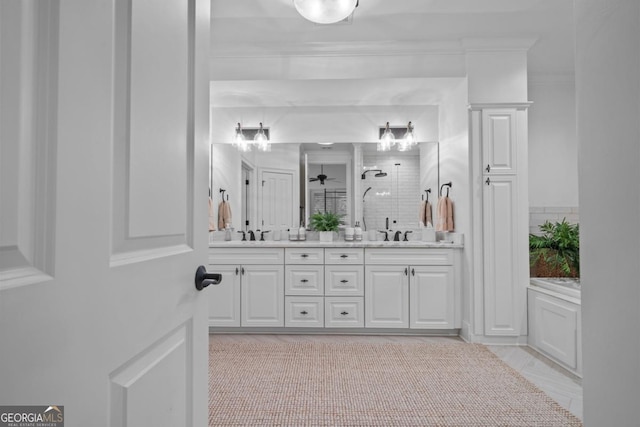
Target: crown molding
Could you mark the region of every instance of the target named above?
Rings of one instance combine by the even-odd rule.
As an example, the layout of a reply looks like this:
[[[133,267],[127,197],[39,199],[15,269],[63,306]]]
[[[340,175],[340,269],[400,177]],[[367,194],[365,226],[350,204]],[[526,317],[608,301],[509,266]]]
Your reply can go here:
[[[461,45],[466,53],[481,52],[526,52],[537,42],[538,38],[537,36],[531,36],[527,37],[515,37],[493,38],[463,38],[461,41]]]

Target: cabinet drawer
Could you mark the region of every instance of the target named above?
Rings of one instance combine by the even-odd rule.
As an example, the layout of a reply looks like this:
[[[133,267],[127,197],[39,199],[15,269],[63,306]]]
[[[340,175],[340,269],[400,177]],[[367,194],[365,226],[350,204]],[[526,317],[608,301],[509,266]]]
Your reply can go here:
[[[360,327],[364,327],[364,299],[361,297],[325,297],[325,327],[345,328]]]
[[[324,327],[324,297],[303,297],[289,296],[285,298],[285,327]]]
[[[324,252],[323,248],[285,248],[285,264],[324,264]]]
[[[364,260],[364,252],[363,248],[325,248],[325,264],[363,264]]]
[[[454,256],[453,249],[437,249],[427,248],[423,249],[393,248],[368,248],[365,252],[365,263],[375,265],[452,265]]]
[[[364,296],[364,267],[348,265],[343,266],[339,265],[327,265],[325,268],[325,295],[330,296]]]
[[[259,265],[270,264],[284,264],[284,250],[281,248],[248,248],[209,248],[208,257],[208,263],[212,265],[247,264],[255,264]]]
[[[287,265],[285,269],[285,291],[286,295],[323,295],[324,289],[324,267],[321,265]]]

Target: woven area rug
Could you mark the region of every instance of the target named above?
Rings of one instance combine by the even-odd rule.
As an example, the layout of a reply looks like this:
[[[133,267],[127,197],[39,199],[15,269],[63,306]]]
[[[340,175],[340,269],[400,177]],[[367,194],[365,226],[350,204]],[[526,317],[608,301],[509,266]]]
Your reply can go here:
[[[209,376],[209,426],[216,426],[524,426],[582,426],[581,421],[564,409],[482,345],[459,343],[373,343],[353,343],[288,342],[284,343],[213,343],[210,347]]]

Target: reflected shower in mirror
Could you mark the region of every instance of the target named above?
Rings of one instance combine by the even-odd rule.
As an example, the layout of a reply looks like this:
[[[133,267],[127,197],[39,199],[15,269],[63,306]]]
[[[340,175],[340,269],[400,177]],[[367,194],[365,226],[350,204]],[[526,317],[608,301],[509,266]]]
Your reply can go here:
[[[362,168],[360,187],[362,191],[362,224],[364,229],[371,230],[400,229],[404,230],[420,228],[418,213],[421,201],[430,194],[425,191],[431,188],[431,194],[436,194],[438,186],[438,143],[434,142],[429,143],[423,142],[413,149],[408,151],[394,151],[378,152],[374,144],[364,144],[362,152]]]

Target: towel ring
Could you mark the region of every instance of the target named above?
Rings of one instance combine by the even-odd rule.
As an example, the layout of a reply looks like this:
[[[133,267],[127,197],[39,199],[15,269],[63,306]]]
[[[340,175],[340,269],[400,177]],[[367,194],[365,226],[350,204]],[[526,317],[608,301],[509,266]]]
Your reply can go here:
[[[447,186],[447,193],[446,197],[449,197],[449,190],[452,186],[452,182],[450,182],[440,185],[439,196],[442,196],[442,191],[443,187]]]

